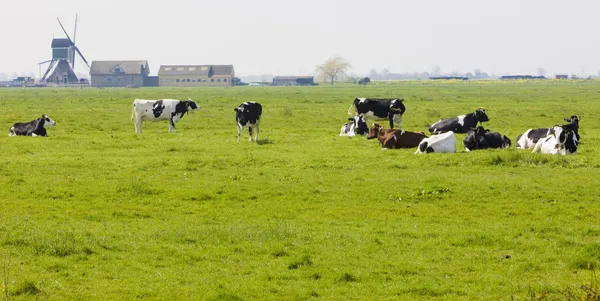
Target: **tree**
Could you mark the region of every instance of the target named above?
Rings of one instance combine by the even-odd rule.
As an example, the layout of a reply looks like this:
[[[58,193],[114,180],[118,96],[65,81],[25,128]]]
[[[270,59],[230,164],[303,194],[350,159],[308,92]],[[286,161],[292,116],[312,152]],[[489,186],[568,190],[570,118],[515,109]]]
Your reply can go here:
[[[389,69],[386,68],[382,70],[380,74],[382,80],[388,80],[390,75],[390,73]]]
[[[437,76],[441,75],[441,67],[438,65],[436,65],[432,67],[432,75]]]
[[[478,68],[477,67],[474,71],[474,73],[475,77],[480,78],[482,77],[482,73],[480,69]]]
[[[540,76],[544,76],[546,74],[546,70],[541,66],[538,66],[537,71],[537,75]]]
[[[372,80],[377,80],[379,79],[379,75],[376,70],[377,69],[374,68],[370,69],[369,74],[369,78]]]
[[[322,65],[318,65],[316,70],[319,75],[323,76],[324,79],[329,79],[332,85],[335,80],[346,76],[346,71],[352,66],[346,59],[336,56],[329,59]]]

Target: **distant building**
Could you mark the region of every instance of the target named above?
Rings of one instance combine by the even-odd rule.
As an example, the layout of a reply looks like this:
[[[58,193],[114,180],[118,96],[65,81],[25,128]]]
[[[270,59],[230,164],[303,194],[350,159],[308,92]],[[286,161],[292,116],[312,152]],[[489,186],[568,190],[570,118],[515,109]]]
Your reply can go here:
[[[464,77],[448,76],[433,76],[428,78],[431,80],[466,80],[470,79],[468,77]]]
[[[568,75],[555,75],[555,79],[568,79]]]
[[[135,86],[139,87],[146,86],[147,84],[150,71],[149,70],[148,62],[144,60],[140,61],[93,61],[90,70],[91,86],[96,87],[118,87]]]
[[[191,87],[208,86],[232,86],[234,82],[235,73],[233,65],[161,65],[158,73],[159,81],[159,86]]]
[[[299,86],[314,85],[314,77],[312,76],[277,76],[273,78],[273,86]]]
[[[546,77],[542,76],[523,75],[504,75],[506,76],[502,76],[498,79],[503,80],[507,80],[524,79],[546,79]]]

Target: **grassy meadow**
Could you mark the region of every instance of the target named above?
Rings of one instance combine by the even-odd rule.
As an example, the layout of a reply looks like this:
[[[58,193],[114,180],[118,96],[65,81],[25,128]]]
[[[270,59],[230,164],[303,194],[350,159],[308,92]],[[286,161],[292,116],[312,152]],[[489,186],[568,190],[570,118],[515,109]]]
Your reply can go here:
[[[0,89],[0,158],[0,270],[2,299],[15,300],[387,300],[541,300],[582,296],[600,267],[600,81],[547,81],[398,82],[365,86],[96,89]],[[461,134],[457,135],[457,154],[413,155],[415,149],[381,151],[378,141],[338,136],[341,125],[348,119],[347,110],[355,97],[401,97],[407,108],[402,125],[405,130],[427,132],[427,126],[441,118],[456,116],[484,107],[491,120],[484,126],[512,138],[511,149],[464,152]],[[564,157],[533,154],[514,148],[516,136],[531,127],[545,127],[564,123],[563,117],[582,115],[580,132],[583,142],[577,155]],[[202,108],[178,122],[176,133],[168,133],[168,122],[144,123],[144,134],[136,135],[130,117],[133,98],[193,98]],[[258,143],[249,143],[247,129],[238,144],[234,108],[244,101],[258,101],[264,106]],[[49,138],[7,137],[11,124],[33,120],[46,113],[58,123],[48,130]]]

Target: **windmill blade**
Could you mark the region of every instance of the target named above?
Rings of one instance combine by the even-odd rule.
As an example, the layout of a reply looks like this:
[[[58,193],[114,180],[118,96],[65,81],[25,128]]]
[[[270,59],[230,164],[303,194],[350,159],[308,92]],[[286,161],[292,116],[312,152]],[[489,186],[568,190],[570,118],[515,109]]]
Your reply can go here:
[[[49,60],[38,63],[38,65],[44,64],[53,61],[51,60],[53,59]]]
[[[89,64],[83,55],[78,48],[78,47],[75,46],[74,48],[83,60],[87,66],[89,70],[91,68]]]
[[[73,44],[74,44],[74,43],[69,36],[62,24],[59,18],[57,18],[58,21],[60,25],[68,40]]]
[[[73,40],[73,44],[75,44],[76,39],[77,23],[78,19],[78,15],[76,14],[75,22],[74,33]]]

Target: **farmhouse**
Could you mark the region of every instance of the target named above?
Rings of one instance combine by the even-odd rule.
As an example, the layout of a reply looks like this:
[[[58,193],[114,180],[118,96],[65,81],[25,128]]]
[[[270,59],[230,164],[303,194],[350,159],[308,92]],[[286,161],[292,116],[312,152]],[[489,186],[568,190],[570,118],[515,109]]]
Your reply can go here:
[[[310,85],[314,85],[314,77],[312,76],[277,76],[273,78],[273,86],[295,86]]]
[[[107,87],[146,86],[149,82],[149,69],[148,62],[144,60],[138,61],[93,61],[90,70],[91,82],[91,86],[96,87]]]
[[[159,86],[184,87],[211,86],[232,86],[235,74],[233,65],[161,65],[158,73],[159,79]]]
[[[568,79],[568,75],[557,74],[556,76],[555,74],[555,79]]]

